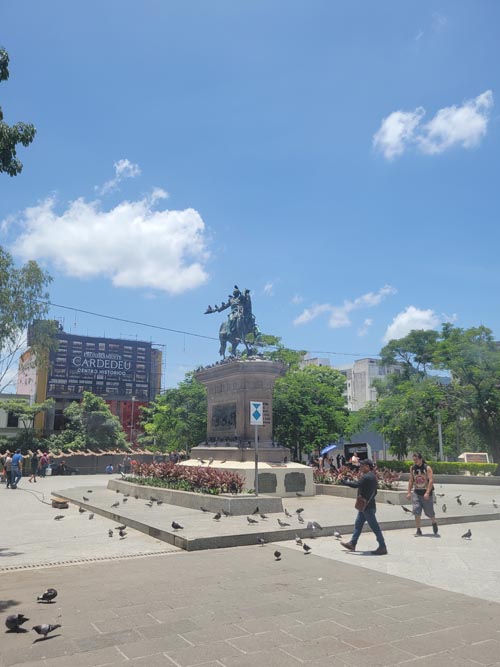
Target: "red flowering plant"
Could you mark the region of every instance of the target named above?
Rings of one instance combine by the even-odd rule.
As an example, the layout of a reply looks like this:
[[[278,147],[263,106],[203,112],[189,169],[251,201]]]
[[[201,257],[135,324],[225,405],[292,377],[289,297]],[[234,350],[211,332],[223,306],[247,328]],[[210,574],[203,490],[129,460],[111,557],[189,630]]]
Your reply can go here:
[[[225,471],[207,467],[177,465],[171,461],[166,463],[139,463],[133,468],[134,476],[126,480],[142,485],[213,494],[217,495],[223,493],[241,493],[245,480],[237,473],[230,471]]]
[[[314,482],[320,484],[329,484],[340,485],[343,480],[352,480],[357,481],[363,476],[361,472],[351,470],[349,467],[345,466],[338,469],[334,469],[324,472],[318,469],[313,470]],[[384,468],[379,469],[376,465],[374,469],[378,483],[379,490],[397,490],[400,473]]]

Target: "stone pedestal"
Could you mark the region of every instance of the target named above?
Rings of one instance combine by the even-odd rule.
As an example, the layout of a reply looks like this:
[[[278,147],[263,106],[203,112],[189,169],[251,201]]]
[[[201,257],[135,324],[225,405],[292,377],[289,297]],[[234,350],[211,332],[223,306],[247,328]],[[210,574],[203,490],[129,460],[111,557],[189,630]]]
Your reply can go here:
[[[191,449],[191,459],[182,465],[209,465],[214,468],[239,472],[245,479],[245,489],[252,489],[255,485],[254,469],[255,451],[255,427],[250,425],[250,401],[263,402],[264,425],[258,427],[259,489],[261,493],[279,496],[314,495],[312,468],[296,463],[290,463],[290,450],[273,442],[272,401],[275,380],[287,372],[283,364],[255,357],[248,359],[231,359],[203,369],[195,373],[195,378],[207,387],[208,408],[207,441]]]

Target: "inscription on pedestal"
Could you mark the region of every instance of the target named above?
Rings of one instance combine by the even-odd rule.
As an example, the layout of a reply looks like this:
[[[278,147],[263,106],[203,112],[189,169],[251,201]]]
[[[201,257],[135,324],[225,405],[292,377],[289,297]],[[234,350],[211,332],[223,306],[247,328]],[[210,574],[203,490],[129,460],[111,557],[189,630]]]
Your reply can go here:
[[[304,473],[293,472],[285,475],[285,490],[288,492],[300,492],[305,490],[306,482]]]
[[[277,479],[275,474],[269,473],[259,473],[258,477],[259,481],[259,493],[275,493],[277,486]]]
[[[212,409],[211,427],[213,431],[226,431],[230,429],[235,429],[236,425],[236,403],[228,403],[226,404],[214,405]]]

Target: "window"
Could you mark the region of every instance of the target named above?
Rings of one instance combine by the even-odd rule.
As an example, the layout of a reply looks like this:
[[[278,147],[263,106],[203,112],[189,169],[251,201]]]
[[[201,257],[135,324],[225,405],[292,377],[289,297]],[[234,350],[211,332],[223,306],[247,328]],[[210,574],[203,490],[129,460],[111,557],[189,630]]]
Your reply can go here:
[[[7,422],[7,427],[16,428],[18,427],[19,423],[19,419],[16,415],[15,417],[11,412],[8,413]]]

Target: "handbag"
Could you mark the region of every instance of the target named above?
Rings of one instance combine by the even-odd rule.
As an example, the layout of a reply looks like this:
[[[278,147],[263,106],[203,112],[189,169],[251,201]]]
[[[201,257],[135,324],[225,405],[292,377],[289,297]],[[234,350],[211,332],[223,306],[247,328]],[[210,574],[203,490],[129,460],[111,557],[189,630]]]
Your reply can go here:
[[[355,503],[355,509],[360,512],[364,512],[365,511],[368,504],[372,499],[375,495],[375,493],[373,493],[369,499],[370,500],[368,500],[360,495],[357,496]]]

